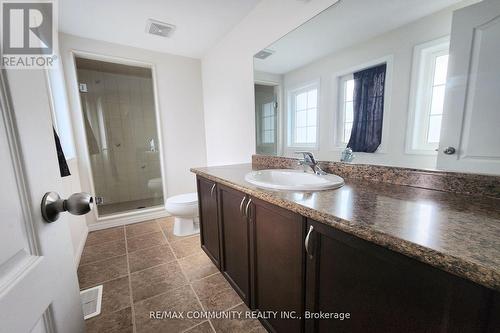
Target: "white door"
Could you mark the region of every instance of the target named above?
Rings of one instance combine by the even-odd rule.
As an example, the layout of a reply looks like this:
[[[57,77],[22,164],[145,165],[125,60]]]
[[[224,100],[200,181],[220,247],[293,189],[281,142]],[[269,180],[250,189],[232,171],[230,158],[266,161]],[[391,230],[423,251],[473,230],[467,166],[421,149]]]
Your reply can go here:
[[[438,169],[495,174],[500,174],[500,0],[486,0],[477,4],[456,11],[453,16],[450,45],[449,65],[441,137],[437,163]]]
[[[79,291],[69,231],[64,214],[55,223],[47,223],[42,220],[40,205],[44,193],[48,191],[57,191],[62,189],[51,123],[50,110],[45,74],[42,70],[24,70],[8,70],[0,73],[1,82],[0,153],[0,170],[1,174],[0,191],[0,333],[55,332],[68,333],[84,331],[83,316],[79,298]],[[5,88],[6,76],[10,92],[10,101],[5,100],[9,93]]]

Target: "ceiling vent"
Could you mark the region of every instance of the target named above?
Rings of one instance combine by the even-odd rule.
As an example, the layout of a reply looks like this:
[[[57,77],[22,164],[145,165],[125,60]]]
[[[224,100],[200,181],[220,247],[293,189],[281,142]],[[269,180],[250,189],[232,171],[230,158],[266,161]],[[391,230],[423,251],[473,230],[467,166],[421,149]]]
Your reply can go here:
[[[265,59],[272,55],[275,51],[268,49],[264,49],[253,56],[256,58],[261,59]]]
[[[176,27],[173,25],[155,20],[151,19],[148,19],[146,28],[146,32],[147,32],[151,34],[163,37],[170,37],[174,31]]]

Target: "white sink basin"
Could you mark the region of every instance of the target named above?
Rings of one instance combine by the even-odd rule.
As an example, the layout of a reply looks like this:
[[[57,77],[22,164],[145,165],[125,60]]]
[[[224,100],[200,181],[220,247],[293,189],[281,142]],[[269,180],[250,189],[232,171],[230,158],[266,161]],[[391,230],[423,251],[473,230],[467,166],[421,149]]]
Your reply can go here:
[[[344,185],[344,180],[340,177],[332,174],[322,175],[317,175],[313,173],[305,172],[300,170],[282,169],[269,169],[249,172],[245,176],[245,180],[254,185],[262,188],[278,190],[312,191],[325,190],[338,188]]]

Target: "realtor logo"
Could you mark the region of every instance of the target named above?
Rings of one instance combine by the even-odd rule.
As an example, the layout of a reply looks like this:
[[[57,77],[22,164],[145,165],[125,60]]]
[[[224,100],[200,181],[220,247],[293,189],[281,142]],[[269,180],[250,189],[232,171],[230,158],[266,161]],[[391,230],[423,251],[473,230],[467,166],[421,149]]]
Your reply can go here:
[[[56,37],[55,28],[55,4],[51,1],[33,1],[29,2],[7,1],[2,1],[1,5],[2,13],[2,22],[1,26],[2,30],[2,67],[7,68],[43,68],[52,67],[55,59],[54,53]]]

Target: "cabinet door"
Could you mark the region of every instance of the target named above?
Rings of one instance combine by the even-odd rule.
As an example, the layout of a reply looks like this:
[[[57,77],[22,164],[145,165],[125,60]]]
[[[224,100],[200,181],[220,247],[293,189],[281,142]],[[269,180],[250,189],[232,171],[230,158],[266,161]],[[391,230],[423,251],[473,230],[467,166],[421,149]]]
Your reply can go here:
[[[197,179],[199,205],[200,233],[201,247],[216,265],[218,267],[220,267],[220,261],[219,228],[217,206],[217,187],[216,183],[199,177]]]
[[[488,293],[486,289],[433,268],[429,266],[324,225],[308,221],[307,230],[313,229],[309,235],[309,242],[307,259],[306,312],[317,313],[333,313],[346,312],[350,313],[350,319],[306,319],[306,332],[475,332],[483,332],[487,321],[487,313],[484,309]]]
[[[304,236],[304,222],[301,216],[265,202],[252,198],[252,205],[248,213],[250,222],[251,236],[252,279],[253,291],[252,303],[253,308],[263,311],[278,311],[280,317],[264,320],[264,324],[271,332],[282,332],[286,333],[301,332],[303,322],[300,318],[304,310],[304,293],[303,283],[305,279],[304,272],[304,265],[305,261],[303,240]],[[287,312],[297,318],[285,318]]]
[[[222,260],[221,271],[229,282],[248,306],[249,304],[250,295],[249,272],[249,253],[248,222],[243,212],[248,199],[244,193],[220,185],[219,193],[220,207],[220,220],[222,232]]]

